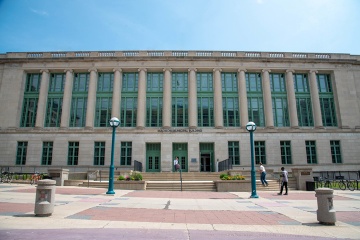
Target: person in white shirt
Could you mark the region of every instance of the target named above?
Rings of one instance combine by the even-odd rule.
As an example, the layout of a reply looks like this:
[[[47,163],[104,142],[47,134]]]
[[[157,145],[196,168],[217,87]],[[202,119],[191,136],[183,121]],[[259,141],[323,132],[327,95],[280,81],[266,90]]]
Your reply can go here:
[[[266,180],[266,172],[265,168],[260,161],[259,165],[260,164],[261,180],[262,185],[264,186],[268,186],[268,182]]]
[[[277,194],[279,195],[282,195],[283,189],[285,186],[285,191],[284,195],[288,195],[288,173],[285,169],[284,167],[281,168],[282,172],[281,175],[282,179],[282,183],[280,191],[281,192]]]
[[[174,161],[174,165],[175,171],[178,171],[180,169],[179,160],[178,162],[178,157],[176,157]]]

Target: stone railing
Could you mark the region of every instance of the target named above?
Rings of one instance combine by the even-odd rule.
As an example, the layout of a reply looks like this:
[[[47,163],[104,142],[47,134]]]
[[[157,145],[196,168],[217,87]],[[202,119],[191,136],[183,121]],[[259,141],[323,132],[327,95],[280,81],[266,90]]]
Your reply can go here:
[[[156,50],[152,51],[99,51],[91,52],[93,51],[57,52],[12,52],[0,54],[0,59],[16,59],[20,58],[25,59],[64,58],[106,58],[121,58],[152,57],[156,58],[163,57],[184,58],[190,57],[207,58],[211,57],[216,58],[240,58],[247,59],[245,58],[260,59],[266,58],[279,59],[305,59],[328,60],[356,60],[360,61],[360,56],[358,55],[323,53],[293,53],[271,52],[262,52],[240,51],[167,51]]]

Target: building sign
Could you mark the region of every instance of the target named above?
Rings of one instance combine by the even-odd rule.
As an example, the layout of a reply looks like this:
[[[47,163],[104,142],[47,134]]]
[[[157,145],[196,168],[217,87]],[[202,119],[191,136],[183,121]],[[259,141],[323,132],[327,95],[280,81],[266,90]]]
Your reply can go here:
[[[191,133],[197,133],[202,132],[202,129],[175,129],[171,128],[169,129],[158,129],[158,132],[163,133],[186,133],[184,132]]]

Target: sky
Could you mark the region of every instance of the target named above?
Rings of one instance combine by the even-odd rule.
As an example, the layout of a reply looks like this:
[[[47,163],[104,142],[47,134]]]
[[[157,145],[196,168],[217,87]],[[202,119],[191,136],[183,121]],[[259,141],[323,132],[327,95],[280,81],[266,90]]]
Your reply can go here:
[[[13,52],[93,51],[154,50],[189,50],[238,51],[283,52],[331,53],[346,53],[354,55],[360,55],[360,0],[0,0],[0,53]]]

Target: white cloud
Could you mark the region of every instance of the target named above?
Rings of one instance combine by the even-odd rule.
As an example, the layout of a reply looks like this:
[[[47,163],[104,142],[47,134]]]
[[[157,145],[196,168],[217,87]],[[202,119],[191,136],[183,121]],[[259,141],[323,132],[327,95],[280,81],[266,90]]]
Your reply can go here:
[[[33,13],[44,16],[50,15],[45,11],[44,11],[33,9],[32,8],[30,9]]]

